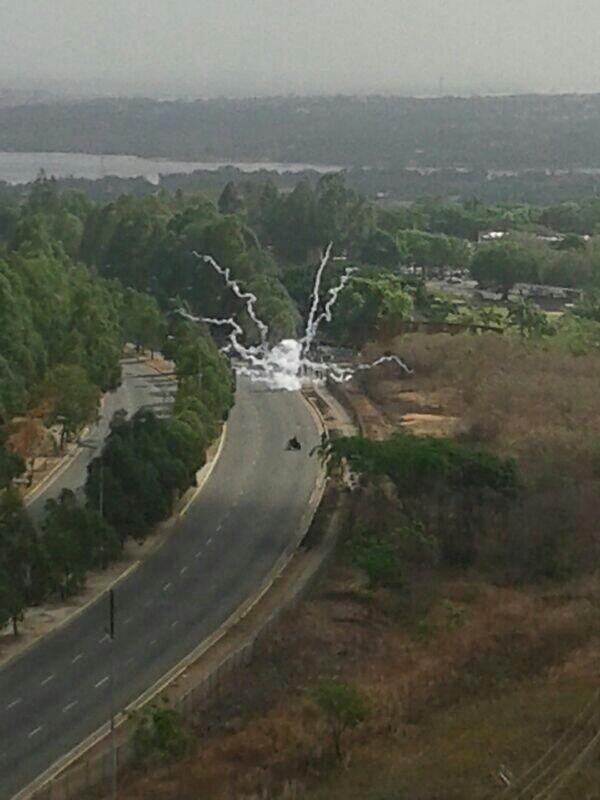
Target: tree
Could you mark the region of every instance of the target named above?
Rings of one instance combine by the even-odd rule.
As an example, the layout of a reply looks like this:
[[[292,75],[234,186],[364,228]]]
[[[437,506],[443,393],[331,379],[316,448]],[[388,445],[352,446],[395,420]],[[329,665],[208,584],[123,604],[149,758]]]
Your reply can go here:
[[[50,420],[62,422],[61,448],[64,444],[65,439],[79,431],[84,425],[97,419],[101,395],[100,389],[91,383],[83,367],[72,365],[59,365],[52,370],[45,381],[45,391],[51,405]]]
[[[571,233],[566,235],[556,243],[556,249],[560,251],[582,251],[586,249],[586,242],[584,238],[575,234]]]
[[[343,756],[342,743],[343,734],[348,730],[355,728],[367,718],[367,707],[359,691],[351,685],[336,679],[322,679],[314,692],[314,699],[324,716],[328,725],[332,739],[336,759],[341,760]]]
[[[225,186],[218,200],[218,208],[220,212],[225,215],[231,215],[240,213],[244,208],[244,202],[243,198],[237,189],[234,182],[230,181]]]
[[[307,181],[300,181],[291,192],[282,199],[273,215],[269,230],[270,237],[277,251],[284,260],[296,263],[305,263],[308,259],[317,254],[320,240],[318,229],[318,215],[315,195]]]
[[[5,568],[0,565],[0,627],[2,627],[10,621],[12,624],[14,637],[18,636],[19,632],[18,624],[23,621],[26,604],[25,599],[14,576],[7,572]]]
[[[44,427],[40,419],[30,414],[16,421],[11,426],[11,445],[25,461],[27,466],[29,478],[32,480],[33,476],[36,453],[40,444],[44,440],[45,431]]]
[[[428,525],[435,525],[441,542],[440,550],[448,564],[465,566],[472,563],[475,553],[476,515],[485,505],[505,507],[518,496],[520,481],[515,461],[510,458],[501,458],[483,449],[446,439],[397,432],[387,440],[376,441],[361,437],[338,438],[332,442],[330,465],[335,468],[344,459],[354,471],[372,479],[385,476],[393,482],[407,512],[412,520]]]
[[[552,334],[554,330],[545,313],[538,308],[533,302],[521,298],[520,300],[512,304],[509,314],[509,318],[510,322],[518,327],[522,339]]]
[[[59,592],[62,598],[79,591],[85,584],[87,570],[98,567],[104,569],[121,554],[122,545],[116,532],[96,510],[78,505],[75,495],[70,490],[64,490],[58,499],[49,501],[46,507],[42,545],[50,578],[51,590]]]
[[[125,293],[124,304],[122,310],[122,323],[123,333],[126,340],[134,343],[138,351],[143,347],[153,350],[159,349],[162,345],[166,334],[166,323],[155,299],[147,294],[138,292],[129,288]]]
[[[35,531],[24,509],[20,498],[16,491],[10,489],[5,491],[0,499],[0,624],[12,620],[14,634],[18,635],[18,624],[23,618],[24,611],[28,604],[40,600],[44,593],[43,576],[41,572],[41,555]]]
[[[340,296],[332,322],[325,328],[340,341],[360,344],[374,336],[377,330],[382,324],[393,323],[409,318],[413,308],[412,298],[406,290],[404,283],[398,276],[386,272],[367,276],[353,276],[345,290]]]
[[[43,546],[48,558],[51,575],[52,590],[58,591],[62,600],[84,588],[86,573],[93,561],[90,531],[79,513],[74,494],[68,490],[64,490],[58,500],[49,500],[46,506],[46,515],[43,526]]]
[[[142,761],[154,758],[166,761],[172,761],[183,757],[191,750],[192,740],[185,728],[181,714],[176,710],[168,706],[168,701],[164,697],[161,703],[153,703],[134,715],[136,725],[134,735],[134,744],[137,757]]]
[[[499,289],[504,300],[508,299],[509,292],[517,282],[536,282],[538,278],[538,266],[534,255],[519,243],[512,241],[501,241],[480,247],[476,253],[471,264],[471,276],[483,286],[491,286]]]
[[[362,248],[361,258],[364,263],[376,266],[395,268],[399,263],[401,254],[398,245],[393,236],[383,230],[377,229],[369,237]]]
[[[4,431],[0,427],[0,491],[10,484],[12,480],[22,474],[25,470],[25,464],[22,457],[6,449],[6,436]]]

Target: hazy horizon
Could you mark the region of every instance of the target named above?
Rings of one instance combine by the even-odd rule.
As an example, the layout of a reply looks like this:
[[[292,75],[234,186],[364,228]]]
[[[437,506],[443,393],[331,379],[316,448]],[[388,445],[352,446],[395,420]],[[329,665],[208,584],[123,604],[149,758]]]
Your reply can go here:
[[[352,0],[339,0],[330,8],[315,0],[293,3],[288,0],[258,0],[246,6],[227,0],[206,0],[202,4],[189,0],[106,0],[101,6],[88,0],[22,0],[18,5],[0,0],[0,66],[2,87],[86,95],[103,94],[189,97],[348,94],[447,94],[548,92],[600,92],[600,54],[595,39],[600,22],[600,5],[587,0],[558,3],[551,7],[543,0],[506,0],[502,5],[486,0],[420,0],[418,7],[407,0],[374,0],[358,13]]]

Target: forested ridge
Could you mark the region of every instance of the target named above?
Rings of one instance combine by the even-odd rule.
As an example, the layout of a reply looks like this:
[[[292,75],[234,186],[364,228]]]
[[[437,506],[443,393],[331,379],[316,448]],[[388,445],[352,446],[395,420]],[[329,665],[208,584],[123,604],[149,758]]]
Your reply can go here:
[[[58,104],[42,103],[0,109],[0,150],[105,153],[128,153],[143,156],[160,156],[191,160],[239,160],[331,164],[345,166],[382,166],[469,167],[479,169],[509,169],[598,167],[600,95],[526,95],[522,96],[424,99],[404,97],[281,97],[238,100],[156,101],[145,99],[100,99]]]

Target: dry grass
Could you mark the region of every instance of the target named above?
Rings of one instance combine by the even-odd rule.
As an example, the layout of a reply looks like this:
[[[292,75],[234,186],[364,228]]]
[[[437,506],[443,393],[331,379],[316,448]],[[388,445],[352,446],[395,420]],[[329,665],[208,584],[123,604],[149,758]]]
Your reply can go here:
[[[499,788],[497,772],[502,763],[519,774],[546,749],[591,696],[598,675],[597,610],[600,606],[600,581],[588,579],[586,585],[533,591],[492,587],[476,579],[449,576],[440,581],[421,625],[410,628],[399,622],[402,617],[397,594],[384,590],[369,592],[355,573],[339,565],[324,582],[319,594],[283,622],[279,632],[266,642],[241,683],[207,713],[202,729],[197,730],[197,754],[184,763],[130,778],[122,795],[129,800],[221,800],[268,798],[395,800],[399,798],[488,798]],[[367,722],[347,737],[348,762],[342,770],[334,763],[319,715],[310,700],[309,691],[322,675],[338,675],[359,685],[371,711]],[[463,610],[462,624],[455,626],[448,615],[448,601]],[[589,767],[589,787],[600,777],[599,765]]]
[[[597,376],[600,372],[600,353],[573,356],[554,342],[528,343],[511,336],[435,335],[414,334],[396,339],[386,349],[398,353],[414,368],[415,377],[391,380],[390,367],[364,374],[363,386],[388,427],[411,426],[417,414],[417,432],[450,433],[484,446],[501,455],[516,457],[524,483],[524,492],[506,515],[496,518],[489,514],[481,530],[479,566],[496,570],[498,579],[521,580],[537,576],[564,577],[594,565],[600,553],[598,522],[600,518],[600,393],[597,388]],[[368,357],[380,354],[375,348]]]
[[[364,376],[369,397],[354,396],[371,435],[383,436],[412,414],[418,418],[461,420],[460,434],[518,459],[527,483],[527,501],[480,536],[478,572],[413,574],[409,593],[368,589],[362,576],[347,566],[344,550],[314,597],[282,622],[280,630],[264,643],[242,682],[211,708],[197,732],[197,754],[184,763],[131,776],[121,796],[127,800],[486,800],[494,800],[502,787],[499,771],[519,776],[567,731],[598,688],[600,577],[594,571],[600,503],[596,455],[600,434],[600,394],[596,388],[600,354],[576,358],[500,336],[415,336],[405,336],[393,346],[416,370],[416,378],[397,381],[386,369]],[[322,720],[310,700],[310,690],[322,676],[337,675],[358,685],[371,709],[368,721],[347,736],[347,762],[342,767],[333,761]],[[552,549],[559,562],[576,564],[570,580],[495,584],[488,579],[494,568],[510,573],[517,553],[520,567],[547,560]],[[600,763],[596,757],[584,762],[557,796],[561,800],[600,798]],[[393,520],[395,499],[382,488],[381,495],[356,513],[372,530]],[[584,728],[581,744],[557,763],[550,777],[566,766],[595,732]]]
[[[365,373],[365,383],[377,405],[390,417],[402,411],[428,412],[435,413],[443,409],[444,414],[462,419],[471,437],[505,453],[515,454],[532,477],[544,469],[548,459],[575,468],[578,476],[590,476],[598,466],[600,434],[600,397],[596,378],[600,371],[600,353],[574,357],[551,343],[542,344],[528,343],[512,337],[464,335],[460,336],[415,334],[396,339],[388,349],[401,355],[415,370],[415,378],[395,382],[389,380],[389,373]]]

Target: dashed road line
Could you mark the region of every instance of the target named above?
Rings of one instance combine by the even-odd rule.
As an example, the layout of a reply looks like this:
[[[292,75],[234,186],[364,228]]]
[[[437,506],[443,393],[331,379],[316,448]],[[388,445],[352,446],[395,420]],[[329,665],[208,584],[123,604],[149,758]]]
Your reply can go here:
[[[178,624],[179,626],[179,621],[173,621],[175,622],[171,623],[171,628],[175,628]]]
[[[156,644],[157,643],[157,639],[155,639],[149,642],[149,646],[152,646]]]
[[[22,702],[22,698],[18,698],[16,699],[6,706],[7,710],[10,710],[18,705]]]
[[[198,559],[202,556],[202,551],[200,550],[195,554],[195,558]]]
[[[42,681],[41,680],[40,686],[44,686],[51,682],[55,677],[55,674],[52,674],[48,676]]]
[[[77,663],[80,660],[84,657],[84,653],[80,653],[74,657],[71,662],[73,664]]]
[[[130,616],[123,621],[123,625],[127,625],[130,624],[133,618],[134,617]]]
[[[110,638],[109,634],[105,634],[99,641],[99,642],[97,643],[102,644],[110,639]]]
[[[73,701],[63,708],[63,713],[67,713],[78,704],[78,701]]]
[[[42,726],[40,726],[35,729],[28,734],[28,738],[32,738],[38,734],[39,733],[40,733],[43,728],[43,724]]]
[[[96,689],[100,688],[102,686],[109,681],[110,676],[106,676],[98,682],[95,686]]]
[[[188,570],[188,567],[186,566],[182,568],[179,573],[180,575],[184,575]]]
[[[163,587],[163,592],[165,592],[169,590],[171,588],[172,584],[173,583],[169,582]]]

